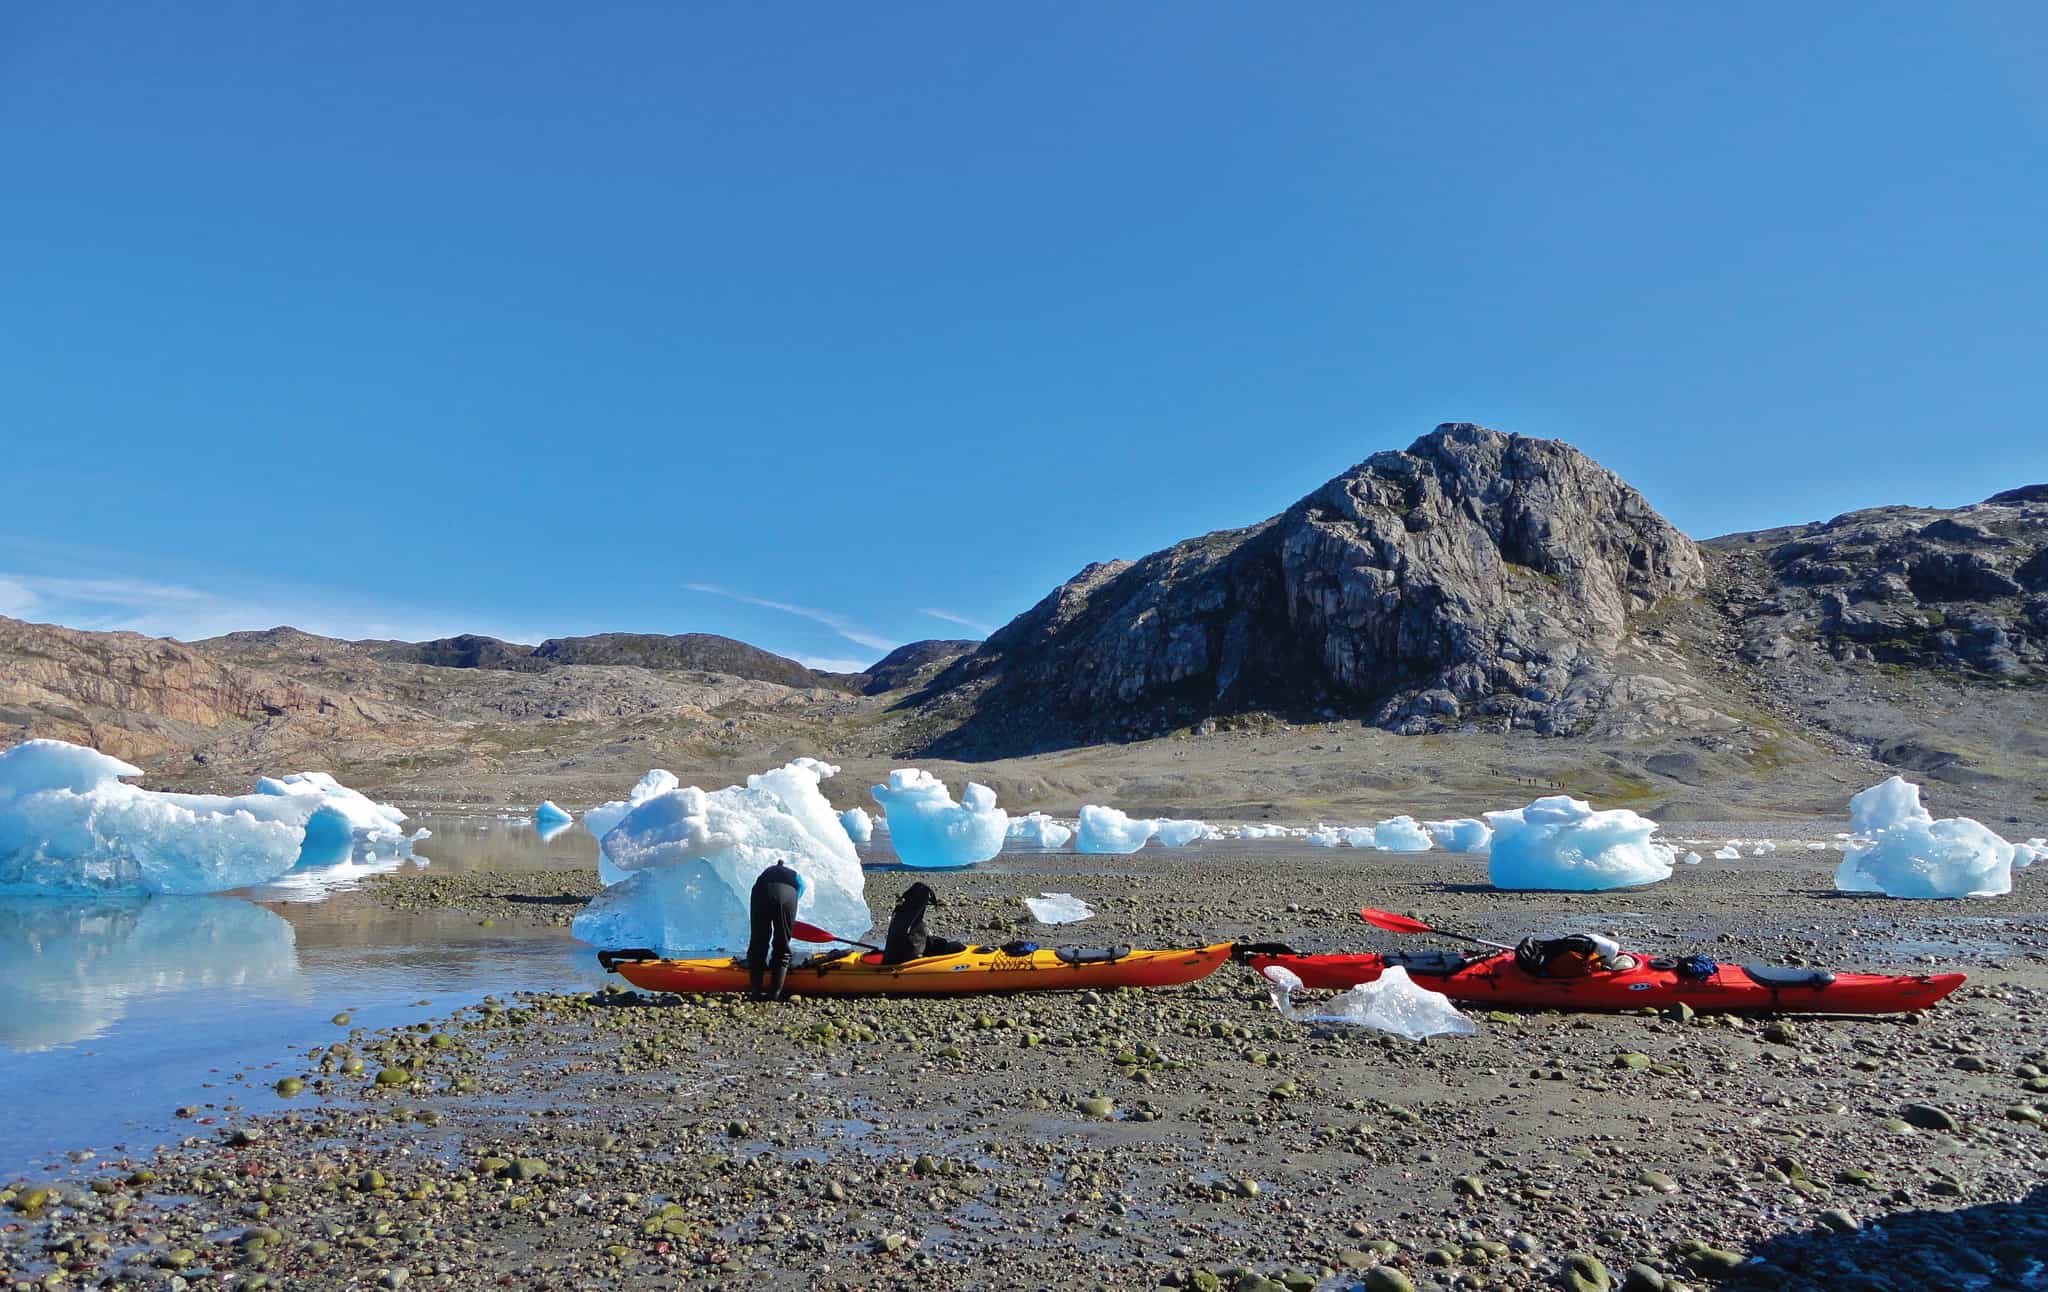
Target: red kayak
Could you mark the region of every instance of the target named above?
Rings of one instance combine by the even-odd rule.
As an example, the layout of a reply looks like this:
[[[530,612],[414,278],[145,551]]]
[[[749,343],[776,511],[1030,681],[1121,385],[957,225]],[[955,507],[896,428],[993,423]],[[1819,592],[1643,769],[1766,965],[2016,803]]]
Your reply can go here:
[[[1599,1012],[1686,1004],[1698,1011],[1797,1013],[1880,1014],[1924,1009],[1945,998],[1965,981],[1964,974],[1894,975],[1838,973],[1824,969],[1718,965],[1706,977],[1686,978],[1673,967],[1657,968],[1644,956],[1634,968],[1595,971],[1576,977],[1537,976],[1519,964],[1512,950],[1471,959],[1453,953],[1300,955],[1296,954],[1252,954],[1247,960],[1256,971],[1277,965],[1295,974],[1305,987],[1338,990],[1376,980],[1389,966],[1402,965],[1416,984],[1465,1003]]]

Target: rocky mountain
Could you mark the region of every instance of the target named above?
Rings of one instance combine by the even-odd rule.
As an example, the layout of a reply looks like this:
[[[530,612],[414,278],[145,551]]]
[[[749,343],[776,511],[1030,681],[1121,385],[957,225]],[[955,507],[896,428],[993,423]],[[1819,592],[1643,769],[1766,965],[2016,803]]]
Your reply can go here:
[[[1261,524],[1186,541],[1137,561],[1091,565],[939,676],[924,699],[960,713],[959,725],[932,742],[935,750],[981,756],[1150,735],[1225,715],[1265,711],[1296,719],[1357,717],[1405,734],[1452,727],[1477,718],[1551,734],[1581,730],[1614,688],[1615,658],[1634,618],[1705,583],[1701,553],[1631,487],[1567,444],[1510,435],[1468,424],[1446,424],[1401,451],[1376,454]]]

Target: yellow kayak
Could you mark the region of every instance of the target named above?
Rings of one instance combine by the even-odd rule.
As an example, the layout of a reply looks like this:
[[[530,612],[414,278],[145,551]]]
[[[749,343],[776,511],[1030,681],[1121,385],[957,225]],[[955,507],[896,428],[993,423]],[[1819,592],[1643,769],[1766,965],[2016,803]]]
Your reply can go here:
[[[933,995],[1176,986],[1204,978],[1229,958],[1231,943],[1191,949],[1165,950],[1043,948],[1014,954],[997,947],[977,947],[955,954],[930,956],[885,966],[879,953],[834,952],[791,965],[785,982],[788,993],[811,995]],[[679,993],[746,992],[750,984],[745,960],[734,957],[690,959],[626,958],[637,953],[606,952],[600,955],[602,964],[644,990]]]

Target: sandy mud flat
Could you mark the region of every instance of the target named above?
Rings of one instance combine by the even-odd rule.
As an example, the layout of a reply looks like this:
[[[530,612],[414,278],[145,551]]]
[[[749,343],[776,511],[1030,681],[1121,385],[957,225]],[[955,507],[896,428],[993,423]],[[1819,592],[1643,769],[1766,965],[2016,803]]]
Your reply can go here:
[[[1234,844],[1121,858],[1009,855],[978,871],[940,875],[945,930],[970,939],[1156,945],[1278,938],[1305,950],[1394,948],[1349,913],[1376,904],[1507,942],[1528,931],[1605,927],[1640,949],[1902,971],[1961,967],[1971,983],[1919,1018],[1770,1020],[1476,1012],[1478,1036],[1417,1044],[1375,1034],[1308,1030],[1279,1018],[1257,978],[1238,964],[1178,991],[920,1001],[800,1000],[778,1007],[630,992],[496,997],[429,1023],[378,1033],[337,1021],[329,1047],[246,1057],[251,1085],[300,1084],[282,1112],[245,1113],[232,1100],[186,1109],[184,1141],[145,1159],[93,1158],[53,1184],[9,1188],[0,1263],[19,1287],[342,1287],[1345,1288],[2024,1288],[2048,1286],[2048,878],[2027,871],[2002,901],[1910,903],[1832,894],[1833,854],[1798,849],[1687,868],[1648,890],[1580,896],[1491,892],[1480,860]],[[454,907],[491,920],[563,921],[595,878],[426,871],[378,882],[377,901]],[[1019,899],[1050,889],[1087,897],[1099,917],[1057,930],[1029,924]],[[871,872],[869,901],[882,914],[911,875]]]

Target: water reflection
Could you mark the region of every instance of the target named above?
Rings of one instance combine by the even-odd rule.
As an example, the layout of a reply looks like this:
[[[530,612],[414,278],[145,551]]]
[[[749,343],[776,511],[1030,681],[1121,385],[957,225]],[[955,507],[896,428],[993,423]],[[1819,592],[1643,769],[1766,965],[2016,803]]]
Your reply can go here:
[[[238,899],[212,896],[160,896],[148,898],[74,901],[48,898],[0,898],[0,1043],[19,1051],[34,1051],[98,1037],[136,1007],[160,998],[191,992],[301,994],[304,987],[296,960],[292,925],[275,913]]]

